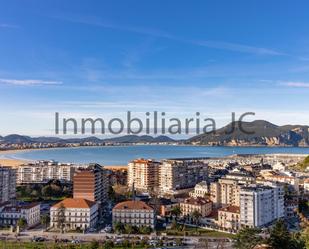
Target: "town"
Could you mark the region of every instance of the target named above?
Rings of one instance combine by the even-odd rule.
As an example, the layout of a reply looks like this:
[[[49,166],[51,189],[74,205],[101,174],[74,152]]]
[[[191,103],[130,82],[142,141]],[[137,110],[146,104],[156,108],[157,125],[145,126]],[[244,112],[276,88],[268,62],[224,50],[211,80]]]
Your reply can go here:
[[[1,239],[7,243],[11,241],[31,241],[36,244],[47,240],[62,243],[79,244],[83,242],[102,243],[108,248],[116,246],[140,245],[155,248],[167,247],[190,248],[205,248],[205,243],[211,248],[232,248],[238,233],[244,229],[260,229],[260,233],[274,226],[279,221],[284,221],[289,232],[297,232],[302,230],[302,219],[307,219],[309,192],[309,168],[300,169],[299,165],[307,160],[306,155],[280,154],[270,155],[237,155],[220,158],[177,158],[160,160],[139,158],[129,162],[127,167],[105,167],[95,163],[82,165],[56,162],[57,161],[38,161],[24,164],[14,168],[4,166],[0,167],[0,225],[2,229]]]

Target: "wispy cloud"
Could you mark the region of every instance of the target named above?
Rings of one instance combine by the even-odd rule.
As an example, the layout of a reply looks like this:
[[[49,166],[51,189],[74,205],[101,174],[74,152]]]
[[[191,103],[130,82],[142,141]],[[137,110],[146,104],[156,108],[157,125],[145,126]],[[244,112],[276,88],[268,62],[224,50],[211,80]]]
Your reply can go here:
[[[309,88],[309,82],[280,82],[280,85],[294,88]]]
[[[241,44],[223,41],[199,40],[192,40],[180,37],[164,31],[150,28],[146,27],[139,27],[127,25],[120,25],[113,22],[109,22],[101,20],[95,17],[70,17],[66,16],[59,16],[53,17],[58,19],[68,21],[73,23],[77,23],[95,26],[100,27],[107,29],[111,29],[135,33],[145,35],[173,40],[184,43],[211,48],[219,49],[236,52],[255,54],[262,55],[285,55],[287,54],[271,49]]]
[[[47,85],[59,85],[63,83],[60,81],[52,81],[44,80],[26,79],[19,80],[17,79],[0,79],[0,83],[12,85],[25,86],[30,86]]]
[[[19,26],[11,24],[4,23],[0,23],[0,28],[19,28]]]

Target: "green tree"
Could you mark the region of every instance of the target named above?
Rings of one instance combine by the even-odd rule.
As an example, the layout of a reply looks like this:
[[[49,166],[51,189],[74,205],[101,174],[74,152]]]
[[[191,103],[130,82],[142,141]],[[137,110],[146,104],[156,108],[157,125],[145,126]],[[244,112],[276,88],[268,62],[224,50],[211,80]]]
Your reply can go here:
[[[290,249],[291,243],[291,238],[288,230],[283,220],[278,220],[275,224],[270,233],[270,237],[268,241],[269,245],[273,247],[275,249]]]
[[[89,249],[99,249],[100,246],[98,241],[92,241],[89,246]]]
[[[132,234],[133,230],[133,227],[131,225],[127,224],[124,226],[124,229],[125,233],[130,234]]]
[[[171,215],[173,216],[175,220],[177,220],[179,216],[180,216],[182,212],[180,206],[176,205],[178,206],[173,207],[171,211]]]
[[[43,187],[41,191],[42,195],[45,197],[51,197],[53,192],[51,186],[49,185],[47,185]]]
[[[196,226],[196,231],[197,229],[197,227],[200,221],[201,216],[202,217],[201,213],[197,210],[194,210],[192,214],[191,215],[194,222]]]
[[[255,228],[243,228],[237,233],[234,242],[234,248],[239,249],[251,249],[255,247],[257,245],[261,243],[262,243],[262,238],[259,236],[260,230]]]
[[[41,217],[41,224],[45,226],[45,230],[47,228],[50,221],[50,219],[49,215],[44,215],[42,216]]]
[[[17,221],[17,225],[21,228],[19,229],[24,229],[27,225],[27,220],[25,218],[21,218]]]
[[[122,223],[120,222],[115,222],[114,225],[114,230],[118,233],[123,233],[124,229],[124,227]]]

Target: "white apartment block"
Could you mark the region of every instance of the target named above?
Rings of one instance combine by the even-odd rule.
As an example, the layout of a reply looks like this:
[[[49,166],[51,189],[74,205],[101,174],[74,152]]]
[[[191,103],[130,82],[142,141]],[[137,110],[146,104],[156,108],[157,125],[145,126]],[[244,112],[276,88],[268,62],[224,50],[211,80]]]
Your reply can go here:
[[[142,201],[136,201],[132,200],[134,201],[127,201],[119,203],[113,208],[112,213],[112,219],[114,224],[118,222],[123,223],[121,224],[126,224],[139,227],[142,226],[147,226],[153,228],[155,227],[156,221],[156,217],[155,210]]]
[[[128,165],[128,186],[131,187],[134,185],[135,189],[140,190],[153,190],[158,187],[159,183],[159,171],[160,163],[153,160],[139,159],[138,159],[131,161]]]
[[[17,206],[11,205],[5,205],[1,207],[0,208],[0,225],[7,226],[16,226],[19,219],[23,218],[25,219],[27,223],[27,227],[31,227],[40,223],[40,204],[36,203],[31,203],[33,204]]]
[[[0,203],[8,202],[14,200],[16,197],[16,170],[9,167],[4,167],[0,166]]]
[[[160,189],[162,193],[170,194],[174,194],[183,189],[193,188],[196,184],[202,181],[207,180],[208,174],[208,166],[203,160],[193,159],[174,159],[170,160],[163,160],[160,168],[159,177],[159,183]]]
[[[37,161],[39,162],[31,163],[19,166],[17,172],[17,184],[42,183],[47,182],[51,180],[72,181],[74,172],[77,166],[72,164],[62,164],[57,162],[51,161]]]
[[[266,186],[264,185],[253,185],[241,188],[240,193],[240,219],[241,226],[252,227],[260,227],[268,224],[284,216],[284,192],[282,187],[273,185],[271,186]]]
[[[201,197],[203,198],[209,195],[210,191],[208,185],[206,181],[203,181],[195,185],[193,192],[191,192],[189,193],[191,197],[198,198],[196,197]]]
[[[78,229],[83,230],[94,227],[98,221],[98,204],[94,202],[84,199],[71,198],[67,198],[51,207],[50,212],[51,221],[50,222],[50,226],[53,228],[57,228],[67,230],[74,230]]]

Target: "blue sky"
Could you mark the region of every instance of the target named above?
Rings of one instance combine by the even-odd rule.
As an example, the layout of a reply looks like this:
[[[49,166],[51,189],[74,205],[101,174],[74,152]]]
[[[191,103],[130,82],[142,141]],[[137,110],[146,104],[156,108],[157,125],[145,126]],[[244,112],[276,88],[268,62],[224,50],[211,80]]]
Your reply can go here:
[[[230,113],[234,111],[238,114],[248,111],[256,112],[256,119],[266,119],[277,124],[309,124],[308,98],[309,90],[309,24],[309,1],[193,1],[67,1],[14,1],[0,1],[0,113],[1,135],[12,133],[35,135],[53,135],[54,112],[59,111],[63,117],[101,117],[105,119],[121,116],[129,110],[141,117],[145,111],[165,111],[170,116],[182,118],[192,116],[198,110],[204,117],[211,117],[217,120],[219,126],[229,122]]]

